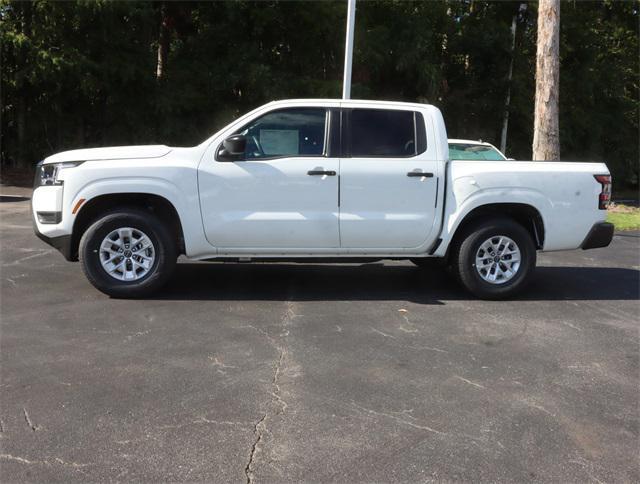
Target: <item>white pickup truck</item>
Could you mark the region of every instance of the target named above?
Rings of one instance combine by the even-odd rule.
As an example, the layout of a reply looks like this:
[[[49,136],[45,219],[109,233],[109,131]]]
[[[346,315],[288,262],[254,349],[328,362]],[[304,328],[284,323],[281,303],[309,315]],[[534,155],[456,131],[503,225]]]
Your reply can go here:
[[[66,260],[80,260],[87,278],[98,290],[115,297],[140,297],[153,292],[169,279],[179,254],[195,260],[248,261],[367,261],[383,259],[407,259],[422,267],[435,258],[446,263],[465,288],[480,298],[499,299],[512,295],[526,284],[535,268],[536,252],[608,246],[614,227],[604,221],[611,191],[611,178],[605,163],[482,161],[449,161],[445,124],[439,109],[429,105],[394,102],[343,100],[288,100],[269,103],[237,119],[198,146],[178,149],[162,145],[82,149],[54,154],[38,164],[31,205],[36,235],[63,253]]]

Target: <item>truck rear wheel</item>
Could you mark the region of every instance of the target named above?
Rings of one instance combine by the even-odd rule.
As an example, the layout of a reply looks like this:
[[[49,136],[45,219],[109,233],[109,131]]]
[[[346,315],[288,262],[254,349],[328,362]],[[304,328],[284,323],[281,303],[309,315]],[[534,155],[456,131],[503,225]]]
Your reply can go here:
[[[482,299],[504,299],[514,295],[526,286],[534,270],[536,262],[536,249],[530,233],[521,225],[509,218],[493,218],[478,221],[464,231],[453,250],[451,261],[453,272],[462,285],[473,294]]]
[[[148,295],[166,283],[174,269],[177,257],[175,239],[162,222],[154,214],[135,209],[122,209],[107,214],[93,223],[82,236],[80,243],[79,257],[86,277],[98,290],[113,297],[124,298],[134,298]]]

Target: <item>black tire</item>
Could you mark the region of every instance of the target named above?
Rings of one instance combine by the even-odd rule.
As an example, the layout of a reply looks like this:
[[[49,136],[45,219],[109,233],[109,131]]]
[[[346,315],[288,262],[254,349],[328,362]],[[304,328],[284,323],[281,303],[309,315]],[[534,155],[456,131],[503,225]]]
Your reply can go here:
[[[492,300],[506,299],[516,294],[525,287],[534,271],[536,263],[536,248],[530,233],[520,224],[509,218],[488,218],[477,221],[467,228],[456,241],[451,254],[451,268],[454,275],[463,286],[478,298]],[[485,281],[476,268],[476,255],[482,244],[489,239],[497,236],[506,236],[513,240],[520,250],[521,259],[519,267],[512,278],[500,284],[495,284]]]
[[[177,258],[176,239],[163,222],[152,213],[132,208],[122,208],[108,213],[93,223],[82,236],[79,249],[79,257],[84,273],[91,284],[103,293],[116,298],[137,298],[149,295],[165,284],[172,274]],[[123,227],[130,227],[144,232],[153,244],[155,258],[147,273],[139,279],[134,281],[122,281],[113,277],[104,269],[100,260],[100,246],[103,240],[113,231]]]

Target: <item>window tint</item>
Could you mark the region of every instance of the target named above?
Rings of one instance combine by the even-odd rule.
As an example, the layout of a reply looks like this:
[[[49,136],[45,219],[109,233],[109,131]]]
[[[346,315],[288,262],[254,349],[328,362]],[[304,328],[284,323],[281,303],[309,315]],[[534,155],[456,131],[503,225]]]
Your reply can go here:
[[[449,146],[449,158],[452,160],[476,160],[499,161],[504,161],[505,157],[495,149],[489,146],[483,145],[461,144],[455,144],[451,143]]]
[[[402,111],[367,109],[354,109],[351,113],[351,156],[356,157],[374,156],[379,157],[404,157],[416,155],[416,133],[414,117],[414,112],[408,111]]]
[[[245,158],[249,159],[291,156],[322,156],[324,151],[326,112],[325,108],[293,108],[271,112],[253,121],[238,133],[245,135],[247,139]]]

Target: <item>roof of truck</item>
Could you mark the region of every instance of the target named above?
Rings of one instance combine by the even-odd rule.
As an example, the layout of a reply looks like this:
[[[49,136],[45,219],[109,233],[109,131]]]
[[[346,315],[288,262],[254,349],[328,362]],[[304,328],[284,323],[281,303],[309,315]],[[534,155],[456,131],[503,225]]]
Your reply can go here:
[[[398,105],[402,105],[420,108],[425,108],[426,106],[433,107],[432,105],[425,103],[418,103],[399,101],[368,100],[364,99],[350,99],[314,98],[305,99],[304,97],[299,99],[287,99],[271,101],[269,104],[303,103],[316,103],[320,104],[325,103],[359,104],[373,104],[385,106]]]

